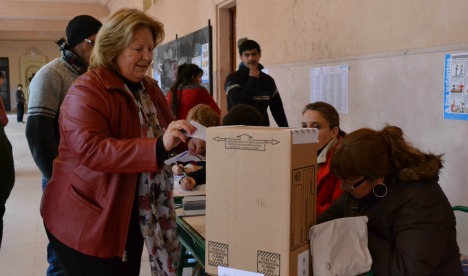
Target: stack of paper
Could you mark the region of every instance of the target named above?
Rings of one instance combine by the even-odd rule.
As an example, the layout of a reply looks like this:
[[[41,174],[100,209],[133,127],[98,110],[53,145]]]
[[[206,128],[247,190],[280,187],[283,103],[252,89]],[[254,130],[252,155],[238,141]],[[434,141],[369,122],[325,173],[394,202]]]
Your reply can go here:
[[[182,199],[184,211],[184,215],[188,216],[193,215],[205,215],[206,213],[206,196],[204,195],[194,195],[192,196],[186,196]]]

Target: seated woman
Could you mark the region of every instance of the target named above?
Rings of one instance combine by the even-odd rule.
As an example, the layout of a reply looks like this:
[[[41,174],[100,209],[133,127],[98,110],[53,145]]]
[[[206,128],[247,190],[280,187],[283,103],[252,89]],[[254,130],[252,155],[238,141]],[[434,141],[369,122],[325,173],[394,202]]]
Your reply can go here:
[[[181,187],[186,190],[193,190],[196,185],[201,184],[205,184],[206,180],[206,161],[199,161],[186,164],[177,164],[172,167],[172,170],[175,175],[184,175],[184,177],[179,180]],[[187,116],[187,121],[195,121],[206,127],[219,126],[220,124],[220,118],[216,111],[209,106],[204,104],[199,104],[190,110]]]
[[[339,114],[333,106],[324,102],[316,102],[306,105],[302,114],[302,128],[317,128],[319,131],[319,137],[317,157],[317,163],[318,167],[316,184],[317,190],[316,214],[319,215],[325,211],[339,196],[342,192],[340,185],[340,180],[330,172],[330,163],[332,154],[341,143],[342,138],[347,134],[340,129],[340,125]]]
[[[317,218],[317,224],[343,217],[368,216],[368,247],[373,260],[372,269],[375,275],[463,275],[458,246],[456,241],[455,218],[449,202],[438,183],[438,175],[442,166],[441,155],[426,153],[414,147],[404,139],[402,130],[395,126],[387,126],[380,131],[364,128],[348,134],[334,153],[330,164],[331,172],[342,180],[341,185],[344,192],[324,213]]]
[[[176,119],[186,119],[189,111],[198,104],[205,104],[209,106],[220,116],[221,112],[218,106],[206,88],[202,84],[201,78],[203,74],[203,70],[194,64],[183,64],[178,67],[175,83],[171,87],[166,97],[166,99]]]

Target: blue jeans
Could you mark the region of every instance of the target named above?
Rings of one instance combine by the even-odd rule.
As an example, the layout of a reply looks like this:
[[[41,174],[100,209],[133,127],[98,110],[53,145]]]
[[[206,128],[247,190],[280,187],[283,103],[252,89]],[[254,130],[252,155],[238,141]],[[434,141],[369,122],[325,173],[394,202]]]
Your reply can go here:
[[[57,255],[50,242],[49,242],[47,246],[47,260],[49,264],[46,275],[49,276],[64,276],[66,275],[59,259]],[[46,187],[48,182],[46,178],[42,176],[42,188],[43,192]]]

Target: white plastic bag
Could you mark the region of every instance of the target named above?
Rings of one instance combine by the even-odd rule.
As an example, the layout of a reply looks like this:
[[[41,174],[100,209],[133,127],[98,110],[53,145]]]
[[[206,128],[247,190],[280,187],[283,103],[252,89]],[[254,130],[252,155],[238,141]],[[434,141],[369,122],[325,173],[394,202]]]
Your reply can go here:
[[[358,217],[350,217],[338,219],[312,226],[309,231],[310,245],[312,258],[313,276],[353,276],[368,272],[371,268],[372,260],[367,244],[368,243],[367,224],[368,219],[365,215]]]

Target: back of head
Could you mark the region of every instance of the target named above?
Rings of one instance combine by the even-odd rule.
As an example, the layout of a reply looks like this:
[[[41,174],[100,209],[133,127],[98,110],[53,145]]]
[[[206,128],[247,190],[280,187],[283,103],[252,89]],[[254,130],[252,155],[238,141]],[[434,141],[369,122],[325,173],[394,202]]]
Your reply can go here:
[[[263,118],[260,112],[255,108],[249,105],[243,104],[238,104],[231,109],[224,117],[222,121],[222,125],[228,126],[229,125],[237,125],[258,126],[262,125]]]
[[[176,92],[180,90],[184,86],[186,86],[190,84],[195,83],[195,79],[203,74],[203,70],[195,64],[189,64],[185,63],[178,66],[178,68],[175,81],[172,85],[169,90],[173,92],[171,98],[172,98],[171,107],[174,115],[178,118],[178,111],[180,104],[179,96]]]
[[[240,43],[241,44],[237,47],[239,48],[239,53],[241,56],[244,51],[256,49],[260,55],[261,53],[260,45],[256,42],[257,41],[247,39]]]
[[[4,79],[5,77],[4,73],[0,71],[0,79]]]
[[[87,38],[97,33],[103,24],[95,18],[91,16],[87,15],[80,15],[73,18],[68,24],[66,28],[66,35],[68,44],[71,50],[77,45],[84,41]]]
[[[354,179],[364,176],[374,179],[390,176],[397,174],[401,176],[407,168],[413,168],[425,163],[428,155],[413,146],[405,140],[403,132],[399,127],[393,126],[386,126],[380,131],[367,128],[359,129],[346,135],[341,144],[333,154],[330,165],[332,173],[339,178],[347,180]],[[441,166],[440,156],[431,155],[438,164],[435,172],[436,176]],[[434,172],[430,172],[433,177]]]
[[[155,47],[163,41],[164,37],[164,33],[163,24],[155,19],[136,9],[121,9],[112,15],[99,31],[90,61],[90,69],[101,67],[116,71],[118,67],[116,62],[116,58],[122,50],[126,48],[133,40],[134,34],[137,29],[141,27],[146,27],[151,31]]]
[[[178,68],[175,81],[170,90],[173,91],[177,91],[180,85],[186,85],[194,82],[194,79],[203,74],[203,70],[201,68],[194,64],[189,64],[185,63],[183,64],[178,66]]]
[[[187,121],[189,121],[193,120],[197,122],[206,127],[219,126],[220,124],[220,118],[216,111],[209,106],[205,104],[199,104],[192,108],[191,108],[187,116]]]
[[[338,136],[343,138],[346,134],[345,132],[341,130],[340,125],[340,118],[338,113],[334,106],[328,103],[324,102],[313,102],[315,103],[310,103],[305,106],[303,112],[302,110],[302,114],[309,110],[315,111],[319,112],[322,117],[326,119],[331,129],[338,126],[339,130],[340,128]]]

